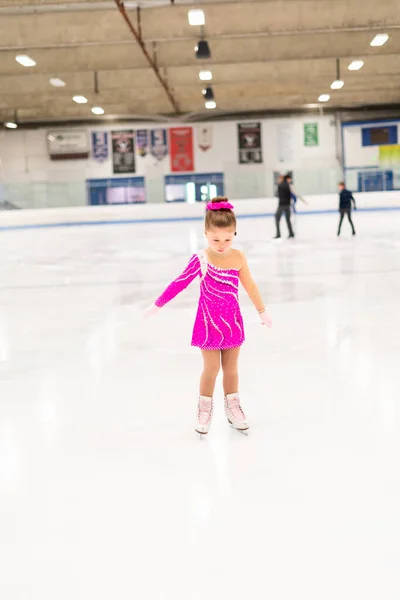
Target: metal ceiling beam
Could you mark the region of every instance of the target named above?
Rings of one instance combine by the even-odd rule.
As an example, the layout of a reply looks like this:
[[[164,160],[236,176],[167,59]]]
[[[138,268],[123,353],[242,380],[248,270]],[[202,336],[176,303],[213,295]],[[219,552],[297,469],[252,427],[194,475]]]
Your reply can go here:
[[[191,113],[183,117],[177,117],[165,115],[146,115],[131,113],[116,116],[106,119],[92,119],[85,117],[48,118],[44,117],[19,121],[19,129],[35,129],[39,127],[66,126],[98,125],[99,122],[106,123],[120,122],[122,120],[134,121],[138,123],[162,123],[169,122],[173,123],[186,121],[191,122],[197,122],[219,120],[227,120],[249,118],[261,118],[304,115],[312,116],[317,113],[318,109],[303,108],[297,107],[290,108],[238,111],[218,111],[212,115],[203,112]],[[398,102],[376,106],[361,103],[357,105],[349,106],[324,107],[324,114],[340,116],[342,121],[350,121],[366,119],[378,119],[391,117],[398,118],[400,107]],[[11,114],[0,110],[0,119],[6,119],[11,118]]]
[[[343,33],[349,33],[382,32],[382,26],[356,26],[354,27],[348,27],[308,29],[270,31],[239,33],[220,33],[216,34],[208,33],[206,38],[209,40],[217,39],[218,40],[267,38],[315,35],[333,35]],[[0,51],[52,49],[61,48],[68,48],[94,46],[121,45],[130,44],[130,41],[122,40],[111,40],[99,39],[98,41],[84,42],[86,41],[58,44],[49,44],[45,45],[41,44],[25,46],[24,45],[0,46]],[[198,40],[198,36],[166,37],[148,37],[147,43],[165,43],[184,42],[188,41],[195,42]],[[384,27],[385,31],[400,31],[400,24],[398,25],[390,25]],[[386,46],[380,49],[381,53],[385,53]]]
[[[313,53],[299,53],[295,48],[292,54],[282,57],[273,57],[267,56],[260,61],[260,54],[244,55],[222,61],[220,60],[218,64],[226,66],[232,64],[236,65],[258,63],[278,63],[329,61],[338,58],[349,61],[355,58],[365,60],[369,59],[376,60],[387,60],[393,57],[399,58],[399,54],[388,46],[386,50],[384,46],[377,55],[371,52],[353,52],[342,54],[335,49],[330,50],[330,54],[321,55],[316,49]],[[94,47],[105,52],[107,47],[131,45],[133,42],[129,41],[111,42],[104,41],[104,43],[92,42],[76,44],[45,45],[26,48],[27,53],[39,50],[64,50]],[[146,65],[134,64],[122,67],[118,65],[114,67],[103,66],[90,67],[76,64],[57,66],[58,72],[73,73],[77,71],[84,72],[96,70],[100,71],[108,71],[146,69]],[[171,62],[167,67],[171,69],[188,68],[199,68],[197,64],[192,60],[191,56],[181,56],[179,63]],[[6,53],[19,52],[25,48],[20,46],[11,47],[0,47],[0,53]],[[17,70],[13,72],[4,72],[0,75],[25,77],[33,74]],[[34,74],[41,75],[46,75],[54,71],[54,66],[42,70],[39,64]]]
[[[104,11],[113,9],[113,0],[107,0],[96,2],[81,2],[77,3],[71,2],[63,2],[59,4],[38,4],[22,6],[15,6],[15,0],[10,0],[10,6],[0,7],[0,15],[24,15],[54,13],[67,12],[65,13],[92,11]],[[174,0],[153,0],[137,1],[127,0],[124,2],[126,10],[135,10],[139,7],[143,9],[150,9],[166,7],[175,4],[175,6],[186,6],[189,8],[194,4],[194,0],[180,0],[176,5]],[[201,0],[200,6],[206,6],[210,4],[214,5],[238,4],[242,3],[242,0]],[[252,0],[252,2],[257,4],[265,2],[265,0]]]
[[[165,91],[170,102],[176,113],[180,113],[180,108],[171,91],[167,83],[160,73],[158,66],[155,61],[150,55],[147,50],[144,42],[141,36],[141,32],[138,32],[133,25],[126,11],[124,4],[122,0],[114,0],[117,7],[120,13],[121,14],[141,49],[143,53]]]

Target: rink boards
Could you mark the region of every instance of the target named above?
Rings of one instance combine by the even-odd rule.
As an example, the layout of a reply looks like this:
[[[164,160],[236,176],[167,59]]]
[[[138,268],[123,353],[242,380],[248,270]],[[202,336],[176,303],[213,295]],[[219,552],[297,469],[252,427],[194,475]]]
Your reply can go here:
[[[109,206],[93,206],[47,209],[30,209],[15,211],[5,211],[0,214],[0,229],[6,229],[52,227],[130,223],[181,221],[188,220],[192,221],[203,220],[205,208],[204,204],[177,204],[155,203],[154,204]],[[355,194],[358,209],[372,211],[400,210],[400,191],[393,192],[381,192],[359,193]],[[277,198],[234,200],[236,213],[239,218],[253,218],[272,217],[276,209],[277,203]],[[317,196],[307,196],[308,207],[298,200],[298,214],[307,215],[319,214],[336,212],[338,208],[338,196],[334,194]]]

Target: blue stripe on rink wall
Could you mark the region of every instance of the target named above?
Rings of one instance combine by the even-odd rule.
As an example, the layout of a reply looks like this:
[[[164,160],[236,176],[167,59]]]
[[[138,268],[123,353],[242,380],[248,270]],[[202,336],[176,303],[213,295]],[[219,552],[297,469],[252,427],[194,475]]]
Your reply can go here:
[[[122,219],[98,221],[84,221],[34,224],[24,224],[18,225],[0,226],[0,231],[5,231],[35,229],[62,228],[70,227],[91,226],[118,225],[157,223],[180,222],[188,222],[203,221],[203,216],[194,217],[183,217],[136,219]],[[325,209],[321,210],[306,210],[296,213],[296,216],[313,215],[334,214],[338,213],[338,209]],[[400,206],[387,207],[378,207],[358,208],[356,212],[377,212],[400,211]],[[275,216],[275,212],[255,213],[244,215],[236,215],[238,219],[265,218],[270,218]]]

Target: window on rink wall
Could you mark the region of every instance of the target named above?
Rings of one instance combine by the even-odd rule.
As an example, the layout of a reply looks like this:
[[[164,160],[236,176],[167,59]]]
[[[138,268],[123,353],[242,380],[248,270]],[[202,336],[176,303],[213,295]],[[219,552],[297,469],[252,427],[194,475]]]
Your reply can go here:
[[[393,171],[366,171],[364,172],[358,172],[358,191],[361,192],[386,191],[391,191],[394,189],[393,184]]]
[[[95,179],[87,180],[88,204],[93,205],[108,205],[131,204],[146,203],[145,182],[144,177],[130,177],[128,178],[119,178]]]
[[[165,202],[184,202],[188,203],[205,202],[216,196],[220,196],[224,195],[224,177],[223,173],[196,173],[198,174],[176,175],[165,176]]]
[[[383,119],[374,121],[357,121],[342,123],[342,140],[344,177],[348,188],[354,191],[367,192],[380,191],[384,192],[400,189],[400,150],[398,129],[400,125],[400,119]]]

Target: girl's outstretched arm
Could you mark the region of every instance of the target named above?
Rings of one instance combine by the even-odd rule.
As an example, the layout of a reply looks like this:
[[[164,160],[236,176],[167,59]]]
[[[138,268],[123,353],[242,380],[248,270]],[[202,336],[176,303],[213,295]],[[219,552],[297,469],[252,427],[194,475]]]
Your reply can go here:
[[[159,309],[176,297],[181,292],[188,287],[188,286],[195,278],[195,277],[201,273],[201,267],[199,258],[197,255],[193,255],[190,260],[187,266],[180,276],[173,281],[164,291],[155,302],[145,312],[146,317],[153,315]]]

